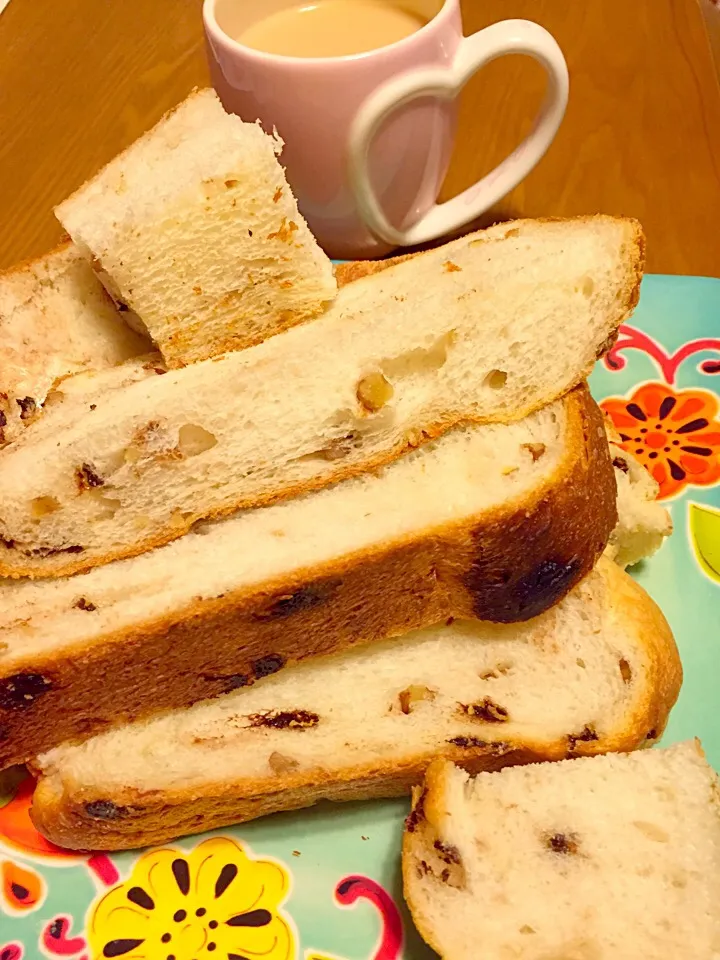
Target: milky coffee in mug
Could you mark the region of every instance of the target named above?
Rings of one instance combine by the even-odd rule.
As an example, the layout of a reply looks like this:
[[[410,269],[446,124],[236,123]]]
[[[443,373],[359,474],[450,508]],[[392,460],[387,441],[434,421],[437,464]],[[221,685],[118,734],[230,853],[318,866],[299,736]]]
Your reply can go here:
[[[537,24],[522,20],[505,20],[464,38],[459,0],[309,0],[304,5],[295,0],[204,0],[203,14],[212,81],[226,109],[249,121],[260,120],[267,132],[276,129],[285,143],[280,159],[309,226],[329,255],[339,258],[378,257],[394,248],[437,238],[472,221],[521,181],[541,158],[555,136],[567,103],[568,75],[562,52],[550,34]],[[456,130],[455,98],[468,79],[487,62],[505,54],[527,54],[540,62],[548,74],[547,96],[530,134],[500,165],[472,187],[444,204],[436,201],[449,164]],[[482,113],[474,121],[483,124]]]
[[[300,4],[276,11],[245,28],[235,39],[241,44],[271,54],[298,57],[332,57],[357,55],[397,42],[422,28],[428,21],[415,10],[384,0],[317,0],[317,2]]]

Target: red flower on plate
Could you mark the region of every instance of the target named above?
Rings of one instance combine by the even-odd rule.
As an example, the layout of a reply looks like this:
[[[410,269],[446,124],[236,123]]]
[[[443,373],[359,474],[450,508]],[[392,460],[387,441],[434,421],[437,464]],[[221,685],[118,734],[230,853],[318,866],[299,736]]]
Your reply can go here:
[[[22,960],[23,956],[23,947],[21,943],[17,942],[5,944],[4,946],[0,946],[0,960]]]
[[[610,417],[620,435],[622,446],[645,466],[660,486],[660,500],[672,497],[689,485],[709,486],[720,482],[720,423],[717,419],[719,405],[717,395],[698,389],[675,390],[661,383],[653,382],[639,387],[630,398],[608,398],[599,405]]]

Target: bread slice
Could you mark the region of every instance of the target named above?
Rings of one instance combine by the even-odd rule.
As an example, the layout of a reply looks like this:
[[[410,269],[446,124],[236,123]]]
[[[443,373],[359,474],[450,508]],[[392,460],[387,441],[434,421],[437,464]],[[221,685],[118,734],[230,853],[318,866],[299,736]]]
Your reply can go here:
[[[625,568],[653,555],[672,531],[672,521],[667,510],[656,501],[658,486],[642,464],[616,444],[610,442],[609,447],[616,480],[618,517],[604,554]],[[113,368],[68,377],[53,387],[43,407],[43,429],[53,432],[60,430],[86,409],[92,409],[98,398],[108,390],[129,383],[163,374],[167,372],[160,354],[150,354],[132,360]]]
[[[48,394],[59,379],[75,373],[109,367],[152,349],[149,341],[129,328],[89,266],[76,247],[68,243],[34,261],[21,264],[0,274],[0,446],[18,437],[41,410]]]
[[[302,493],[382,465],[461,422],[513,421],[564,393],[586,375],[636,301],[643,240],[636,222],[603,217],[560,222],[520,222],[472,235],[341,287],[333,306],[317,321],[294,328],[255,347],[111,391],[60,433],[36,434],[0,453],[0,574],[8,576],[62,576],[143,551],[185,534],[196,522]],[[37,504],[56,504],[39,516]]]
[[[610,448],[617,489],[617,505],[618,519],[604,554],[626,568],[654,554],[672,530],[672,523],[669,513],[656,499],[658,487],[643,465],[632,456],[612,442]],[[113,368],[68,377],[54,387],[43,406],[43,429],[53,432],[60,430],[86,409],[92,409],[98,398],[109,389],[167,372],[159,353],[140,357]]]
[[[40,757],[36,765],[40,778],[31,815],[41,832],[59,845],[85,849],[116,849],[162,843],[175,837],[310,804],[324,798],[338,800],[394,796],[420,781],[430,759],[445,756],[474,769],[491,769],[508,764],[633,748],[659,737],[680,686],[680,663],[669,628],[651,599],[616,566],[605,560],[558,605],[534,620],[512,627],[460,620],[308,663],[211,702],[105,733],[77,746],[62,746]]]
[[[615,483],[599,411],[583,387],[519,423],[459,428],[373,474],[366,474],[304,497],[202,526],[166,547],[68,579],[0,583],[0,768],[104,727],[227,692],[309,656],[393,636],[455,616],[507,621],[528,619],[555,603],[595,564],[615,523]]]
[[[672,533],[672,522],[669,512],[657,500],[658,486],[644,466],[631,455],[613,442],[609,446],[616,479],[618,519],[604,554],[625,568],[655,554],[666,537]],[[167,372],[160,354],[149,354],[126,362],[116,367],[70,376],[55,384],[48,396],[42,410],[44,430],[55,431],[60,430],[86,409],[92,409],[98,398],[108,390],[129,383],[163,374]]]
[[[171,368],[229,351],[244,348],[321,312],[336,290],[331,263],[319,247],[301,216],[277,156],[283,147],[279,137],[265,134],[259,125],[226,113],[212,89],[197,90],[55,210],[60,222],[93,261],[112,295],[138,313]]]
[[[656,499],[659,488],[644,466],[628,452],[611,442],[609,446],[616,480],[618,519],[604,554],[625,568],[655,554],[665,540],[672,532],[672,522],[669,512]],[[165,373],[166,369],[159,353],[139,357],[113,368],[68,377],[54,387],[43,406],[43,429],[57,431],[95,403],[108,389]]]
[[[718,781],[696,740],[659,750],[538,764],[470,777],[463,771],[442,760],[430,767],[424,789],[417,788],[403,843],[404,894],[421,935],[444,960],[476,960],[480,943],[483,956],[521,960],[669,960],[712,960],[720,955],[720,794]]]

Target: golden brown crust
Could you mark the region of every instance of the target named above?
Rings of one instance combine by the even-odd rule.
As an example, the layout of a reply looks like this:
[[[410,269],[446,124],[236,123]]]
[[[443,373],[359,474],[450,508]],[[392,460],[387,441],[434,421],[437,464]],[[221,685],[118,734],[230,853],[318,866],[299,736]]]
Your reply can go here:
[[[81,552],[66,552],[45,558],[18,557],[18,551],[14,546],[4,549],[0,540],[0,577],[17,578],[63,577],[81,573],[116,560],[134,557],[163,545],[186,534],[197,521],[220,519],[241,510],[271,505],[276,501],[291,499],[327,486],[383,467],[420,445],[431,441],[463,423],[482,424],[495,421],[492,417],[470,418],[450,412],[436,421],[424,424],[412,441],[405,439],[398,441],[393,448],[378,453],[373,457],[348,465],[338,461],[334,472],[259,495],[243,499],[213,510],[194,513],[186,512],[181,519],[176,517],[173,526],[159,530],[143,539],[104,554],[87,556]],[[598,359],[613,345],[619,326],[632,312],[639,299],[639,287],[644,260],[644,237],[640,224],[634,220],[628,220],[634,227],[633,239],[628,245],[626,259],[632,266],[632,278],[625,289],[618,296],[619,314],[608,327],[606,338],[596,354]],[[389,268],[396,263],[424,254],[423,253],[405,255],[385,261],[368,261],[367,266],[349,265],[352,281]],[[537,402],[518,409],[505,422],[518,421],[556,399],[557,395],[549,395]],[[589,364],[562,393],[567,393],[583,382],[590,375],[593,364]],[[12,551],[13,563],[9,565],[3,561]],[[576,219],[594,220],[596,216]]]
[[[0,768],[22,762],[67,740],[80,739],[107,727],[223,694],[302,659],[393,636],[455,616],[506,622],[527,620],[558,602],[592,567],[605,546],[617,519],[615,478],[599,410],[584,386],[565,399],[567,422],[565,457],[541,487],[460,523],[448,524],[400,541],[388,542],[253,588],[196,603],[167,617],[50,654],[26,657],[0,669]],[[32,685],[27,698],[16,693]]]
[[[67,235],[63,235],[63,238],[52,248],[47,253],[37,256],[19,261],[11,266],[0,270],[0,280],[8,278],[18,274],[25,273],[28,269],[33,269],[40,264],[46,261],[50,256],[62,253],[68,250],[72,245],[72,241]]]
[[[423,249],[375,261],[348,261],[335,265],[334,272],[339,288],[349,283],[383,271],[398,264],[418,257],[429,251]],[[623,296],[629,305],[628,314],[637,306],[645,263],[646,242],[641,224],[635,218],[621,218],[633,226],[633,238],[626,251],[627,261],[633,265],[635,279]],[[591,215],[567,218],[557,217],[533,218],[533,222],[548,223],[571,220],[591,222],[600,219],[608,219],[606,214]],[[492,226],[506,226],[508,229],[505,238],[515,232],[517,222],[524,222],[524,217],[522,221],[515,220],[503,221]]]
[[[285,316],[276,322],[271,331],[259,331],[254,336],[238,334],[224,338],[215,338],[202,349],[195,343],[187,330],[183,329],[158,342],[169,370],[183,368],[189,364],[213,358],[219,358],[227,353],[246,349],[257,345],[267,339],[269,335],[275,335],[286,331],[295,326],[316,319],[322,312],[324,305],[320,304],[316,309],[303,311],[285,311]],[[193,345],[193,353],[188,349]]]
[[[334,270],[335,277],[339,288],[364,277],[376,274],[396,265],[419,256],[419,253],[404,254],[382,260],[348,261],[335,265]]]
[[[415,925],[425,943],[442,957],[442,947],[436,939],[433,924],[427,920],[423,909],[413,896],[415,881],[413,874],[424,859],[423,852],[435,849],[435,841],[444,842],[437,829],[446,813],[443,801],[448,768],[441,758],[429,765],[423,785],[413,787],[411,812],[407,820],[402,842],[401,866],[403,881],[403,894]]]
[[[60,782],[59,777],[39,777],[30,815],[37,829],[52,842],[70,849],[117,850],[164,843],[180,836],[247,821],[278,812],[308,807],[322,800],[347,801],[394,797],[408,794],[413,785],[421,782],[427,765],[439,755],[434,753],[384,763],[380,761],[346,769],[337,773],[313,771],[311,775],[229,783],[213,783],[182,790],[141,792],[133,789],[113,790],[112,795]],[[521,746],[500,756],[478,748],[463,749],[450,745],[441,754],[476,771],[564,756],[564,744]],[[93,811],[103,812],[101,816],[92,816]]]
[[[314,770],[229,782],[207,782],[173,790],[103,789],[76,784],[59,769],[39,778],[31,817],[41,833],[57,844],[74,849],[122,849],[164,843],[182,835],[254,819],[275,812],[303,808],[322,800],[359,800],[407,794],[413,786],[420,784],[432,761],[449,760],[474,773],[518,764],[632,750],[646,744],[649,731],[659,737],[679,692],[681,673],[676,645],[662,614],[644,591],[607,560],[599,566],[607,580],[608,596],[647,652],[651,665],[636,711],[620,718],[618,728],[599,740],[571,742],[568,736],[552,741],[517,740],[509,743],[462,747],[451,744],[425,754],[373,761],[336,771]],[[417,828],[423,819],[438,824],[442,816],[440,783],[443,765],[428,770],[421,811],[413,817]]]
[[[546,743],[516,743],[498,753],[497,748],[458,747],[449,745],[437,752],[385,762],[368,763],[333,773],[328,771],[231,783],[208,783],[185,789],[141,792],[135,789],[104,791],[63,782],[59,775],[39,778],[31,815],[38,830],[52,842],[70,849],[124,849],[165,843],[183,835],[247,821],[278,812],[305,808],[322,800],[345,801],[386,798],[408,794],[414,785],[421,783],[429,763],[441,757],[459,764],[473,773],[500,769],[507,766],[567,758],[569,742],[565,739]],[[579,744],[573,756],[586,756],[612,751],[631,751],[644,743],[647,723],[642,723],[605,740]]]
[[[633,312],[639,301],[642,280],[646,262],[646,238],[641,225],[636,219],[631,220],[634,227],[633,241],[631,246],[632,250],[628,255],[633,263],[635,271],[635,282],[631,286],[628,299],[628,315]]]
[[[645,723],[647,727],[646,736],[647,745],[652,745],[660,738],[665,728],[670,710],[678,698],[683,678],[682,665],[672,632],[661,610],[649,597],[645,590],[619,567],[612,563],[603,563],[603,573],[614,601],[614,609],[619,622],[633,621],[637,623],[637,632],[645,638],[650,667],[647,673],[647,703],[642,704],[636,724]]]

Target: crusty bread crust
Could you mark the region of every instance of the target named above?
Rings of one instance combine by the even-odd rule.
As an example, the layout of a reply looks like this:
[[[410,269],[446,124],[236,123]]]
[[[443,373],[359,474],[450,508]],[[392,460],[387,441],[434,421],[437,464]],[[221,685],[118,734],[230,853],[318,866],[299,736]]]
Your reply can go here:
[[[385,466],[423,444],[436,439],[460,424],[492,422],[491,418],[472,418],[448,410],[436,420],[423,423],[412,438],[406,437],[371,457],[349,463],[342,460],[333,461],[333,471],[299,483],[287,483],[261,494],[246,497],[226,506],[184,512],[181,517],[174,516],[172,524],[146,532],[132,543],[114,547],[103,553],[66,551],[44,556],[29,556],[12,541],[8,542],[0,538],[0,577],[19,578],[63,577],[81,573],[116,560],[136,556],[163,545],[184,535],[200,520],[216,520],[242,509],[250,509],[303,495],[326,486]],[[639,222],[628,219],[627,223],[632,227],[632,239],[628,242],[625,256],[628,268],[628,281],[623,290],[618,292],[617,314],[608,320],[605,338],[596,351],[595,360],[600,359],[616,342],[619,327],[632,312],[638,303],[645,258],[645,239]],[[420,258],[433,251],[424,251],[381,261],[369,261],[366,265],[351,263],[347,265],[347,273],[338,286],[343,286],[350,282],[363,283],[374,275],[411,259]],[[592,363],[578,371],[574,381],[561,391],[516,409],[511,419],[520,420],[582,383],[591,373]],[[602,215],[572,218],[589,222],[605,219]],[[560,221],[564,218],[546,218],[542,222]],[[510,222],[507,230],[514,229]]]
[[[195,603],[169,617],[63,649],[62,653],[28,656],[0,670],[0,768],[24,761],[66,741],[81,739],[115,725],[226,693],[302,659],[394,636],[453,617],[509,622],[531,619],[557,602],[595,565],[617,520],[615,478],[599,409],[583,385],[565,399],[567,421],[565,453],[553,474],[534,490],[459,523],[430,528],[416,536],[390,542],[252,588]]]
[[[429,764],[440,756],[453,761],[474,772],[529,762],[562,759],[568,756],[568,738],[545,741],[518,740],[499,752],[490,743],[484,747],[461,747],[448,743],[441,752],[402,756],[400,747],[398,758],[371,761],[348,769],[307,770],[233,782],[208,782],[199,787],[143,792],[133,788],[103,793],[102,788],[84,786],[62,775],[62,770],[39,779],[32,810],[32,819],[39,830],[53,842],[74,849],[120,849],[166,842],[178,836],[248,820],[276,812],[307,807],[323,799],[338,801],[367,799],[407,794],[413,786],[420,783]],[[661,612],[645,592],[617,567],[605,560],[600,567],[619,618],[638,639],[647,652],[649,667],[644,699],[638,701],[636,711],[618,719],[618,728],[598,741],[579,741],[574,744],[572,756],[628,751],[659,739],[680,689],[682,675],[679,657],[671,632]],[[416,800],[415,827],[436,815],[433,789],[425,791],[420,809]]]
[[[420,255],[419,253],[409,253],[381,260],[347,261],[338,264],[333,268],[338,288],[360,279],[383,271]]]
[[[213,353],[198,350],[193,341],[192,334],[183,328],[168,336],[162,343],[162,355],[169,369],[179,369],[194,363],[208,359],[212,356],[220,356],[226,353],[247,349],[257,345],[268,338],[267,334],[259,333],[254,336],[239,333],[215,338],[212,345]],[[308,309],[301,311],[284,310],[282,316],[273,326],[272,335],[280,334],[302,323],[310,322],[322,314],[328,304],[319,302],[315,309]],[[191,354],[194,347],[195,355]]]
[[[0,279],[11,277],[17,274],[21,274],[41,263],[48,257],[54,254],[59,254],[67,251],[72,244],[71,239],[64,233],[63,237],[48,251],[44,254],[26,258],[0,270]]]

